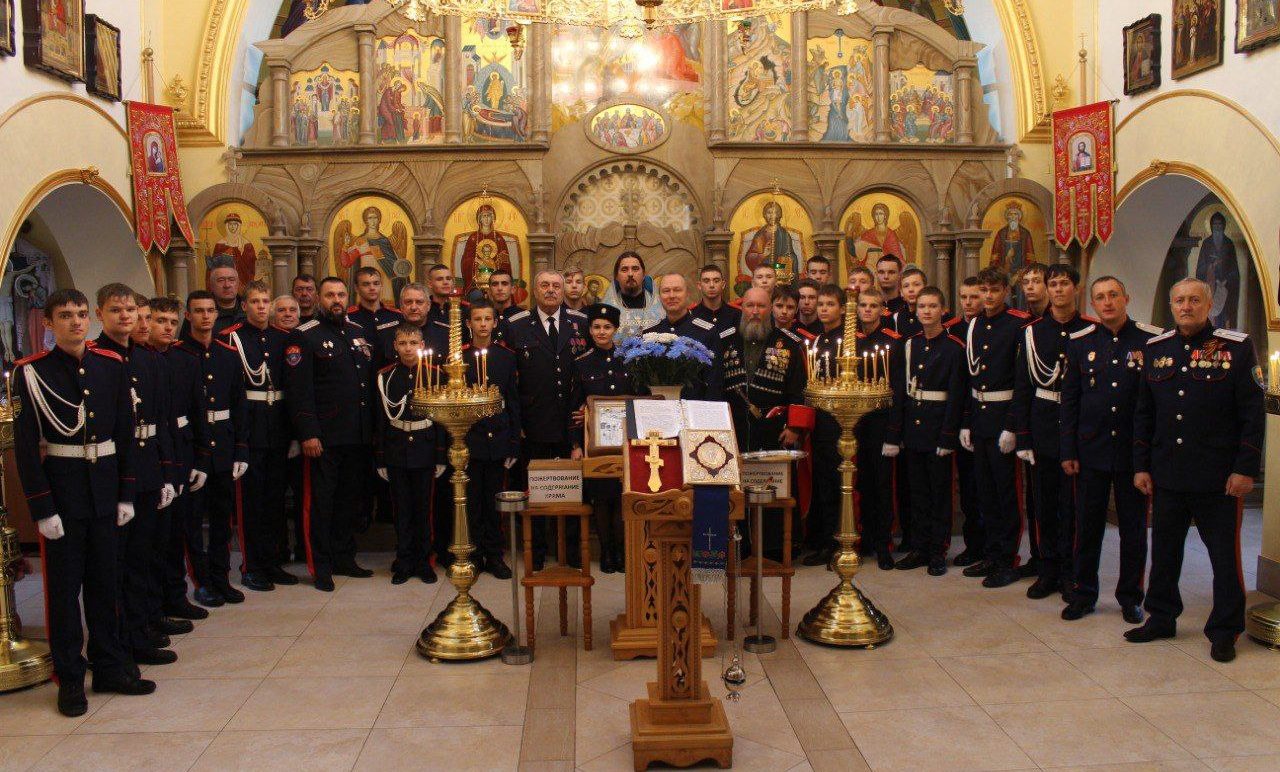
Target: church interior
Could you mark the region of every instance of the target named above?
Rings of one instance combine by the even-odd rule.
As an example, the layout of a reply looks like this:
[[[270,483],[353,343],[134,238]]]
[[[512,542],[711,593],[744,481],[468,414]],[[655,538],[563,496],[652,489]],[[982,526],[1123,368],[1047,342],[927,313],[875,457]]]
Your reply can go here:
[[[1186,537],[1177,636],[1140,646],[1127,642],[1115,586],[1122,556],[1113,512],[1102,547],[1097,613],[1064,623],[1059,602],[1026,598],[1027,581],[992,590],[954,568],[943,577],[880,568],[865,554],[852,581],[891,635],[852,646],[808,633],[806,613],[847,580],[840,567],[772,562],[760,582],[731,556],[728,577],[690,586],[688,500],[666,502],[684,515],[681,553],[672,515],[627,513],[627,571],[592,572],[601,551],[582,515],[586,569],[523,584],[529,552],[510,554],[512,582],[485,573],[391,586],[396,533],[385,512],[356,538],[371,579],[335,576],[333,593],[312,590],[305,560],[284,566],[304,581],[218,608],[171,641],[177,663],[140,669],[157,687],[150,697],[90,694],[88,713],[72,720],[55,712],[56,682],[0,691],[0,769],[642,770],[650,761],[765,770],[1280,770],[1280,653],[1253,631],[1280,632],[1280,498],[1266,486],[1280,457],[1267,451],[1280,404],[1280,124],[1280,0],[282,0],[0,0],[0,357],[6,370],[55,346],[43,301],[64,288],[92,298],[100,286],[120,281],[147,297],[189,298],[220,264],[287,296],[299,274],[356,282],[362,256],[375,249],[384,305],[446,265],[466,300],[485,298],[491,273],[510,269],[515,304],[532,309],[543,272],[582,273],[588,296],[601,301],[615,284],[619,255],[639,253],[647,276],[684,275],[694,304],[702,267],[717,266],[735,303],[750,293],[764,233],[781,284],[797,283],[809,257],[825,257],[835,281],[888,255],[922,271],[954,310],[965,279],[991,267],[1016,274],[1032,263],[1077,271],[1081,314],[1092,314],[1084,288],[1104,276],[1123,282],[1132,318],[1169,331],[1181,322],[1168,297],[1187,276],[1213,282],[1211,324],[1248,335],[1268,409],[1258,482],[1239,502],[1236,567],[1251,616],[1233,662],[1213,659],[1201,630],[1215,603],[1215,563],[1198,535]],[[0,415],[4,489],[4,638],[48,639],[41,542],[15,462],[12,413]],[[533,650],[525,662],[426,653],[424,630],[462,598],[471,597]],[[662,755],[644,725],[718,726],[704,753]],[[736,491],[729,504],[745,530],[758,514],[804,528],[791,489],[758,506]],[[1109,122],[1089,144],[1061,132],[1073,110],[1094,105]],[[578,477],[624,475],[621,456],[575,460]],[[162,106],[172,141],[138,128],[137,104]],[[808,476],[787,472],[788,484],[807,502]],[[743,649],[762,633],[775,639],[771,650]],[[964,546],[958,505],[950,555]]]

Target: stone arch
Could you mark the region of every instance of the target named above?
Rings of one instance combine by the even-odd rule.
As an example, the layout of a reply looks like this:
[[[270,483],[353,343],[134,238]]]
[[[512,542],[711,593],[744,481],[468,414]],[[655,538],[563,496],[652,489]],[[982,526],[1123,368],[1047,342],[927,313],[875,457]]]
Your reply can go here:
[[[603,163],[599,163],[577,176],[574,182],[565,189],[557,206],[553,224],[557,232],[563,230],[566,217],[570,214],[579,197],[590,187],[606,177],[634,173],[642,174],[653,178],[677,195],[691,211],[691,228],[695,228],[705,221],[701,205],[693,192],[693,188],[677,173],[663,165],[641,156],[610,159]]]
[[[1048,219],[1052,217],[1053,207],[1053,194],[1037,182],[1024,178],[1008,178],[995,181],[981,190],[971,201],[965,212],[961,213],[962,221],[956,224],[975,228],[979,227],[984,214],[997,199],[1009,195],[1015,195],[1026,199],[1037,205]]]
[[[216,206],[233,201],[239,201],[254,207],[266,218],[274,236],[297,235],[299,228],[299,222],[270,196],[260,188],[251,184],[227,182],[211,186],[203,190],[188,202],[188,211],[191,222],[198,223]]]

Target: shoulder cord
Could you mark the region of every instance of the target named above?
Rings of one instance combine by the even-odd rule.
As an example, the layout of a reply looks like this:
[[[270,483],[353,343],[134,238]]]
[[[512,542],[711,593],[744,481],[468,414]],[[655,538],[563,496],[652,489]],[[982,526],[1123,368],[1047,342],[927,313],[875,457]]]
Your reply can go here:
[[[970,322],[966,337],[966,356],[968,371],[971,377],[976,377],[980,371],[980,361],[981,357],[974,354],[973,335],[977,322],[980,317],[975,317]]]
[[[83,400],[79,404],[68,402],[47,385],[29,363],[23,370],[31,397],[49,424],[58,432],[64,436],[70,438],[85,428],[86,410]],[[53,411],[47,400],[46,393],[50,394],[65,406],[76,409],[77,417],[75,426],[69,426],[60,420]],[[44,439],[43,428],[41,427],[41,439]]]
[[[270,379],[269,369],[265,360],[256,368],[250,367],[244,352],[244,349],[236,331],[231,331],[230,336],[235,344],[235,349],[239,357],[250,386],[261,387],[267,384]]]
[[[1047,389],[1052,388],[1057,381],[1060,373],[1060,363],[1056,361],[1051,369],[1046,367],[1038,355],[1032,326],[1028,326],[1024,331],[1027,356],[1027,365],[1029,374],[1035,383],[1039,386]]]
[[[391,420],[401,420],[407,405],[409,391],[397,401],[393,401],[388,398],[386,390],[386,382],[390,377],[384,378],[385,373],[380,373],[377,379],[377,383],[384,413]],[[395,413],[393,416],[391,410],[395,408]],[[393,375],[395,371],[390,372]]]

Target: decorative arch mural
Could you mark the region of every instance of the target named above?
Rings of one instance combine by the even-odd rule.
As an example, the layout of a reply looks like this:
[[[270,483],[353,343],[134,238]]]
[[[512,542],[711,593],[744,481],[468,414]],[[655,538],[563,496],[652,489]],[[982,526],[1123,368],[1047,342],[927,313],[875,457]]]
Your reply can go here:
[[[1037,203],[1019,195],[1004,195],[991,202],[982,218],[981,228],[989,232],[980,250],[979,266],[983,268],[990,266],[995,266],[1009,273],[1012,281],[1017,281],[1022,270],[1030,263],[1048,264],[1051,260],[1047,220],[1044,212]]]
[[[196,234],[195,262],[191,270],[191,289],[204,289],[208,270],[218,266],[228,266],[236,269],[243,286],[257,278],[271,283],[271,260],[264,239],[270,235],[268,224],[262,212],[250,204],[240,201],[228,201],[211,207],[199,222]]]
[[[355,287],[354,274],[360,267],[369,266],[376,267],[383,276],[383,302],[393,304],[401,288],[413,280],[414,226],[406,211],[392,199],[378,195],[361,195],[346,202],[332,215],[327,246],[326,273],[343,278]]]
[[[455,285],[461,287],[468,298],[473,300],[482,296],[490,275],[499,268],[511,271],[515,288],[514,299],[518,305],[527,298],[530,275],[529,227],[523,213],[507,199],[484,194],[467,199],[449,214],[443,229],[445,255],[455,277]]]

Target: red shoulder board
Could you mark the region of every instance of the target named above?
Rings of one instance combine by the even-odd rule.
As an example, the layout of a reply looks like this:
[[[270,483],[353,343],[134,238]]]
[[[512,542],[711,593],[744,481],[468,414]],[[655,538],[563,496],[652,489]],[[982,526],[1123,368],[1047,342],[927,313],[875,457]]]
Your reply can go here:
[[[469,349],[473,347],[471,343],[467,343],[463,345],[461,351],[465,351]]]
[[[217,339],[216,342],[229,350],[234,351],[238,350],[233,345],[221,339]]]
[[[282,327],[275,323],[271,323],[271,327],[281,332],[288,333],[292,331]]]
[[[237,322],[232,325],[224,329],[220,334],[223,335],[227,335],[232,332],[239,330],[244,324],[244,322]]]
[[[1100,320],[1090,316],[1086,315],[1081,315],[1081,319],[1086,322],[1094,324],[1101,324]]]
[[[395,368],[397,363],[393,363],[383,367],[379,370],[379,374],[385,373]]]
[[[816,340],[817,336],[811,332],[805,329],[801,328],[797,328],[792,331],[809,341]]]
[[[359,308],[358,304],[353,304],[347,308],[346,311],[347,314],[355,313]]]
[[[46,350],[46,351],[39,352],[28,356],[17,361],[14,364],[15,369],[20,366],[34,362],[49,355],[50,351]]]
[[[1029,319],[1032,315],[1028,312],[1017,308],[1010,307],[1006,310],[1013,316],[1025,319]]]
[[[498,340],[493,343],[490,347],[496,347],[504,349],[512,353],[515,353],[514,349],[509,346],[504,340]]]
[[[1046,317],[1036,317],[1022,326],[1023,330],[1024,329],[1034,326],[1038,322],[1039,322]]]
[[[86,347],[90,349],[98,347],[98,343],[96,339],[87,339],[85,343]]]
[[[958,325],[963,324],[964,320],[960,316],[956,316],[943,324],[943,328],[949,328]]]
[[[730,306],[740,310],[742,303],[741,299],[737,299],[729,303]]]
[[[118,362],[122,362],[124,361],[122,356],[115,352],[110,350],[94,346],[96,347],[88,347],[88,351],[103,356],[113,359]]]
[[[961,346],[961,347],[965,347],[965,342],[959,338],[953,335],[948,334],[947,337],[950,340]]]
[[[693,311],[694,310],[698,307],[699,303],[695,303],[691,305],[690,305],[687,310],[689,311]]]
[[[893,339],[899,339],[902,337],[900,333],[896,332],[897,331],[884,327],[879,328],[888,336]]]

